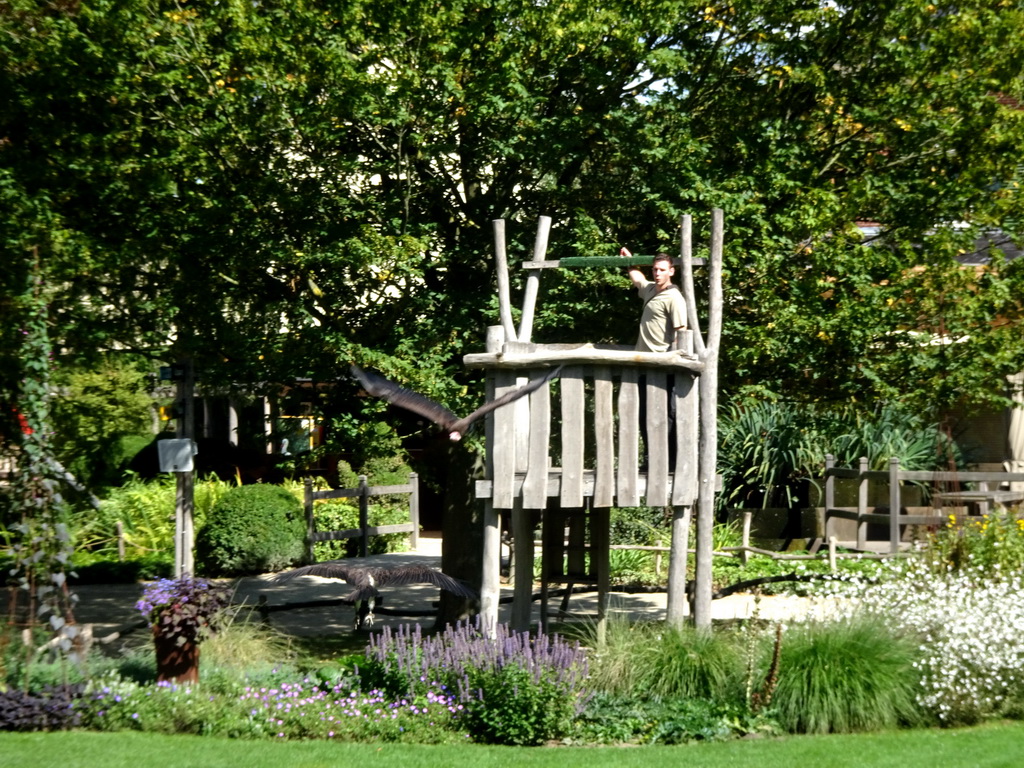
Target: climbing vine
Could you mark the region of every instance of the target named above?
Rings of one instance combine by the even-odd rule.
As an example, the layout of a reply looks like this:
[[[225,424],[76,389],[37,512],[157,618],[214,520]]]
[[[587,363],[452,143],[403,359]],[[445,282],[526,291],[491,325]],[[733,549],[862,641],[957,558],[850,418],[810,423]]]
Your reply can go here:
[[[14,561],[10,572],[16,589],[12,590],[10,615],[30,629],[40,620],[54,632],[52,645],[73,660],[77,660],[79,629],[74,622],[72,609],[75,598],[67,583],[73,548],[70,535],[64,520],[65,507],[59,486],[61,470],[50,454],[50,431],[48,427],[51,352],[47,325],[48,313],[37,263],[31,283],[21,303],[22,329],[21,377],[14,405],[19,426],[18,443],[12,447],[15,469],[10,491],[11,517],[17,521],[10,526],[14,537],[9,552]],[[26,653],[31,656],[36,651],[26,641]]]

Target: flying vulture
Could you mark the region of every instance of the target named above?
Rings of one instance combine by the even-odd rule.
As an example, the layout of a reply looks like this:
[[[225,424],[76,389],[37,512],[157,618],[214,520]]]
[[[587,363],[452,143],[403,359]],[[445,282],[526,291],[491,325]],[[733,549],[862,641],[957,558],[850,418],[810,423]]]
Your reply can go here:
[[[543,376],[531,380],[524,385],[484,404],[467,416],[461,419],[445,407],[418,393],[402,387],[379,375],[363,370],[352,364],[351,369],[353,375],[370,395],[383,399],[392,404],[404,408],[428,419],[446,431],[452,441],[459,441],[466,433],[472,423],[494,410],[518,399],[538,389],[559,373],[561,366],[553,369]]]
[[[373,608],[380,593],[377,587],[422,583],[432,584],[463,598],[477,597],[474,591],[449,575],[423,564],[411,564],[393,567],[370,567],[355,565],[351,561],[337,560],[323,562],[297,568],[278,574],[271,579],[276,582],[286,582],[302,576],[313,576],[344,581],[353,587],[352,591],[341,599],[354,601],[356,610],[355,629],[372,625],[374,620]]]

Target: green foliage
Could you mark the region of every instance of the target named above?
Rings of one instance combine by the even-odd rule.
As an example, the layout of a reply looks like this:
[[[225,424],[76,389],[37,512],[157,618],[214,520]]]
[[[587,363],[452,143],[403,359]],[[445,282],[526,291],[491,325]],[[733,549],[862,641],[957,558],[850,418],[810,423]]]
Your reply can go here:
[[[593,643],[595,651],[591,659],[591,683],[597,690],[636,697],[713,699],[725,702],[742,700],[742,656],[734,638],[726,633],[711,633],[697,630],[692,627],[675,628],[649,622],[630,623],[618,620],[607,621],[605,644]]]
[[[176,497],[176,479],[171,475],[162,475],[155,479],[146,481],[133,476],[122,486],[109,489],[98,511],[88,507],[75,513],[73,527],[77,551],[85,550],[96,556],[114,560],[118,553],[118,523],[121,524],[127,559],[142,559],[163,553],[173,553],[174,539],[174,520]],[[233,485],[213,477],[194,482],[193,519],[196,530],[202,530],[211,510],[217,502]]]
[[[926,551],[926,555],[932,568],[939,574],[951,571],[984,572],[992,578],[1024,572],[1024,520],[1013,513],[1002,510],[984,516],[980,519],[967,520],[960,526],[952,518],[933,535]]]
[[[666,545],[671,537],[671,518],[667,516],[665,507],[638,507],[636,508],[612,508],[610,512],[610,544],[629,544],[652,545],[659,539]]]
[[[626,240],[646,251],[673,246],[679,213],[723,206],[727,215],[727,310],[722,379],[727,391],[870,403],[904,396],[920,410],[1003,398],[990,381],[1024,366],[1017,330],[1024,268],[996,261],[982,276],[960,270],[954,258],[982,232],[1021,221],[1019,151],[1024,131],[1010,97],[1020,99],[1021,18],[1012,8],[971,0],[946,13],[921,4],[804,5],[783,0],[748,0],[707,10],[684,3],[541,4],[452,2],[352,3],[341,8],[301,1],[284,14],[266,4],[223,3],[178,12],[149,0],[96,4],[57,13],[28,0],[14,0],[0,26],[0,88],[8,97],[0,128],[8,147],[0,164],[0,238],[11,283],[24,282],[30,248],[38,248],[59,322],[57,347],[85,357],[113,347],[189,353],[202,364],[206,381],[280,381],[295,374],[334,378],[338,358],[371,365],[459,410],[479,401],[481,374],[464,370],[460,360],[495,317],[489,262],[492,218],[508,220],[510,260],[525,254],[538,211],[556,216],[551,255],[611,255]],[[636,325],[621,275],[604,268],[547,274],[534,338],[555,341],[626,340]],[[409,431],[407,421],[374,401],[337,403],[332,415],[348,448],[375,452]],[[17,324],[3,329],[2,361],[18,361]],[[851,224],[860,218],[879,222],[882,235],[865,244]],[[938,329],[964,344],[916,344]]]
[[[599,693],[592,697],[574,724],[573,741],[586,744],[617,744],[630,743],[666,745],[728,740],[749,734],[770,735],[776,730],[769,719],[752,715],[743,707],[695,698],[641,699]]]
[[[868,457],[870,469],[884,469],[891,457],[899,457],[902,470],[937,470],[963,458],[957,447],[938,425],[929,422],[921,412],[894,405],[885,405],[868,415],[852,407],[814,407],[787,402],[754,401],[741,405],[732,405],[718,418],[719,467],[723,477],[723,492],[717,497],[720,505],[732,507],[807,507],[808,486],[823,474],[826,454],[833,454],[838,466],[856,465],[860,457]]]
[[[196,567],[199,572],[212,576],[248,575],[283,569],[301,559],[304,548],[305,527],[302,506],[294,494],[278,486],[250,485],[233,488],[223,495],[210,512],[208,520],[196,537]]]
[[[920,656],[914,639],[894,634],[877,621],[851,619],[842,621],[812,622],[793,626],[783,634],[778,682],[772,701],[772,711],[783,729],[796,733],[844,733],[892,728],[921,722],[922,716],[916,698],[920,677],[914,665]]]
[[[113,676],[98,679],[89,685],[78,707],[82,717],[82,726],[96,731],[112,731],[131,730],[169,734],[213,735],[233,738],[257,735],[244,705],[236,698],[212,696],[198,687],[162,685],[143,685]]]
[[[656,583],[657,579],[654,570],[654,553],[635,550],[610,550],[609,555],[609,577],[612,584],[647,584]]]
[[[152,421],[154,404],[147,387],[145,375],[138,367],[107,358],[93,368],[72,367],[59,370],[53,381],[58,393],[53,402],[54,445],[57,458],[86,486],[108,485],[119,482],[124,469],[136,452],[152,439]]]
[[[345,460],[338,463],[339,483],[342,488],[357,489],[359,475],[365,475],[369,485],[404,485],[408,483],[411,470],[401,456],[390,455],[368,460],[357,474]],[[352,499],[328,499],[315,501],[313,511],[317,531],[334,531],[358,529],[360,525],[358,502]],[[395,494],[370,497],[367,518],[370,526],[409,523],[409,495]],[[314,555],[317,561],[357,556],[359,552],[359,538],[351,538],[343,540],[318,542],[314,544]],[[407,546],[407,534],[391,533],[370,537],[368,545],[368,554],[404,551]]]
[[[468,684],[471,690],[479,691],[479,698],[472,698],[465,706],[461,721],[475,739],[484,743],[517,746],[539,745],[550,739],[557,738],[568,732],[575,710],[575,703],[556,680],[547,676],[537,677],[530,671],[513,663],[497,668],[471,668],[468,674]]]

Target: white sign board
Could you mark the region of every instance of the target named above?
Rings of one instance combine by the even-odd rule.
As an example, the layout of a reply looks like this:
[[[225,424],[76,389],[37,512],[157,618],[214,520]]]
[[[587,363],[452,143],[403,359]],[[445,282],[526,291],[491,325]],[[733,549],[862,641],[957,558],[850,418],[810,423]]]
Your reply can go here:
[[[193,472],[193,457],[197,452],[194,442],[189,439],[165,439],[157,441],[159,456],[160,472]]]

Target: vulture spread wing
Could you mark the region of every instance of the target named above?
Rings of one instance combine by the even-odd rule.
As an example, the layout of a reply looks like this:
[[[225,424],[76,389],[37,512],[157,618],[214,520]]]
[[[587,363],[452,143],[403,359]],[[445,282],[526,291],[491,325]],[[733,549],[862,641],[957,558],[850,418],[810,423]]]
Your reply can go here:
[[[348,597],[352,599],[367,599],[377,594],[379,587],[420,583],[432,584],[461,597],[468,598],[475,597],[476,593],[468,587],[447,574],[423,564],[410,564],[391,568],[383,567],[362,567],[343,561],[328,561],[301,567],[278,574],[271,579],[276,582],[286,582],[299,577],[311,575],[326,578],[342,580],[354,588]]]
[[[467,416],[461,419],[445,407],[418,393],[400,386],[378,375],[364,371],[352,364],[352,372],[369,394],[425,417],[448,432],[452,440],[459,440],[474,422],[497,408],[512,402],[538,389],[559,373],[560,366],[516,389],[508,392],[498,398],[487,402]]]
[[[420,583],[430,583],[459,597],[470,598],[477,596],[474,591],[459,581],[441,571],[425,565],[413,564],[394,568],[373,568],[371,572],[378,586],[402,585]]]
[[[351,369],[354,376],[369,394],[397,406],[418,414],[447,430],[458,420],[457,416],[445,407],[418,393],[402,387],[379,375],[363,370],[352,364]]]

